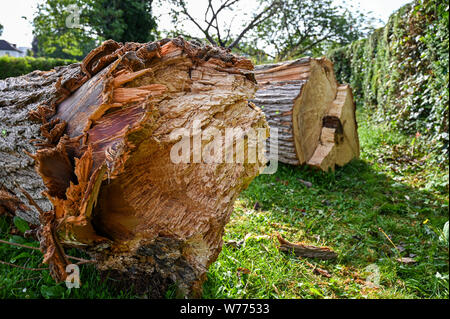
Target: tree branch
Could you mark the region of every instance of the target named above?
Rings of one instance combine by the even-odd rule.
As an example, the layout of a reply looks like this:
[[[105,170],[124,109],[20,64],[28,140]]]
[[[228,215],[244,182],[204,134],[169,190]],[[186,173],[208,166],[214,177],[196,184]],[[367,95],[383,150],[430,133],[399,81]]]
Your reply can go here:
[[[273,10],[279,5],[279,1],[275,1],[266,7],[266,8],[253,18],[253,19],[244,29],[238,36],[228,47],[230,49],[234,48],[248,31],[255,27],[257,25],[262,22],[270,16],[268,15],[259,21],[258,21],[262,16],[263,18],[264,14]]]
[[[194,23],[204,34],[205,36],[212,44],[217,46],[217,44],[215,40],[211,37],[207,30],[208,29],[203,29],[197,21],[191,16],[187,10],[185,2],[182,0],[181,1],[177,1],[177,3],[181,6],[183,14],[187,17],[188,17],[190,21]]]

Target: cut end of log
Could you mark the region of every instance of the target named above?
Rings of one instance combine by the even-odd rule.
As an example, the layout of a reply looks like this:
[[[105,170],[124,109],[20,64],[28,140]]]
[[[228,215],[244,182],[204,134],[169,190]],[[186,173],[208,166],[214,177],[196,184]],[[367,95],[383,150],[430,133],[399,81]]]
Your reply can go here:
[[[107,41],[93,51],[77,66],[50,72],[47,77],[55,76],[53,96],[43,101],[29,112],[30,118],[41,123],[42,140],[36,153],[31,155],[36,163],[36,169],[46,187],[45,195],[54,207],[40,216],[41,228],[40,236],[41,246],[57,280],[63,280],[66,261],[59,245],[84,248],[94,257],[100,270],[111,273],[117,278],[126,278],[129,283],[148,283],[146,290],[154,291],[152,296],[162,296],[170,284],[176,283],[182,295],[199,296],[208,267],[217,257],[221,250],[223,230],[230,217],[236,197],[265,166],[266,160],[262,158],[235,163],[215,162],[196,162],[195,147],[188,148],[187,162],[173,162],[172,150],[183,136],[179,131],[192,132],[214,130],[222,132],[227,128],[240,128],[243,137],[257,129],[269,130],[262,111],[248,102],[256,92],[256,83],[252,74],[253,64],[248,60],[231,54],[225,50],[213,47],[199,47],[178,37],[145,44]],[[211,151],[208,140],[200,140],[200,152],[204,154]],[[245,151],[250,148],[248,140],[243,138]],[[188,140],[195,140],[197,136],[195,132]]]
[[[335,169],[335,165],[342,166],[348,163],[351,159],[359,157],[359,145],[353,97],[350,87],[338,84],[334,76],[333,65],[330,60],[324,59],[303,58],[299,60],[272,65],[257,66],[255,73],[259,86],[254,102],[264,110],[270,127],[278,129],[278,141],[268,140],[269,148],[278,149],[278,160],[284,163],[295,165],[307,165],[325,170]]]
[[[334,165],[343,166],[355,158],[358,158],[360,154],[359,143],[359,138],[357,132],[357,125],[355,115],[355,106],[351,89],[348,85],[342,85],[338,87],[337,96],[330,106],[323,118],[321,136],[320,134],[319,144],[307,164],[311,166],[319,168],[327,172],[330,169],[334,170]]]

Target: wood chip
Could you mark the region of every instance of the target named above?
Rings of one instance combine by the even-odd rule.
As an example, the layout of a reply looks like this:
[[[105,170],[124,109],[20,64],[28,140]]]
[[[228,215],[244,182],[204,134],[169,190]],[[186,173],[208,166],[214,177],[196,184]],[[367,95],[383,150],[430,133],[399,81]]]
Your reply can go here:
[[[322,269],[318,267],[316,267],[315,269],[314,267],[313,273],[319,275],[329,278],[331,278],[331,274],[326,270]]]

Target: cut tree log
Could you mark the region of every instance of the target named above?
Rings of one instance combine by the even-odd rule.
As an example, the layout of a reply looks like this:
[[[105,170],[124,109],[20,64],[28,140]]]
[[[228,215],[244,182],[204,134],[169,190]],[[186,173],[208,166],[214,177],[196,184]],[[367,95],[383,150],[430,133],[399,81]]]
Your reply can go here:
[[[201,152],[211,151],[208,141],[202,140],[201,132],[210,129],[240,128],[244,136],[253,129],[269,130],[262,111],[247,101],[255,96],[256,84],[252,71],[253,65],[248,59],[237,57],[222,49],[200,46],[177,38],[144,44],[134,43],[123,44],[109,40],[86,56],[82,63],[57,68],[47,72],[36,71],[24,76],[0,81],[0,114],[2,134],[0,138],[0,213],[15,213],[30,222],[40,225],[38,235],[45,262],[49,264],[52,276],[58,281],[66,278],[65,268],[68,263],[63,247],[79,247],[88,252],[95,260],[98,268],[122,280],[126,288],[133,283],[139,292],[145,292],[151,297],[162,297],[169,285],[175,283],[182,295],[199,296],[208,267],[217,257],[221,250],[224,226],[229,219],[237,196],[265,166],[266,158],[258,156],[254,162],[226,163],[219,161],[208,163],[194,161],[196,148],[188,147],[187,162],[175,163],[170,152],[182,139],[177,129],[186,129],[193,134],[186,140],[200,138]],[[250,148],[249,139],[243,139],[245,151]]]
[[[277,64],[256,66],[255,76],[259,87],[253,102],[263,109],[270,127],[278,130],[277,144],[274,139],[268,139],[269,150],[278,151],[278,161],[294,165],[309,165],[326,171],[330,169],[334,170],[336,165],[343,166],[354,158],[359,157],[359,143],[352,91],[348,85],[339,85],[335,79],[332,62],[326,59],[314,59],[309,57]]]

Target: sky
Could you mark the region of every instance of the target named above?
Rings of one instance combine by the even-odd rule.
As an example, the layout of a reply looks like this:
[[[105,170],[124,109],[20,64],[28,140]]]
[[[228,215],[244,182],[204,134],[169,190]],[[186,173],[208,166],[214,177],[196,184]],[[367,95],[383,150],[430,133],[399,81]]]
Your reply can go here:
[[[32,29],[31,22],[38,3],[46,2],[43,0],[0,0],[0,23],[4,27],[2,36],[0,38],[6,40],[19,46],[27,47],[31,47],[32,35]],[[385,23],[392,12],[396,10],[406,3],[411,2],[411,0],[346,0],[346,2],[355,6],[359,6],[363,11],[372,11],[375,17],[380,19]],[[165,29],[170,29],[170,24],[169,19],[164,19],[165,23],[161,23],[158,27]],[[159,15],[165,15],[164,8],[155,8],[155,13]],[[246,1],[242,11],[246,11],[253,1]],[[192,27],[193,34],[197,31]],[[340,3],[344,0],[335,0]],[[187,28],[192,28],[188,24]]]

